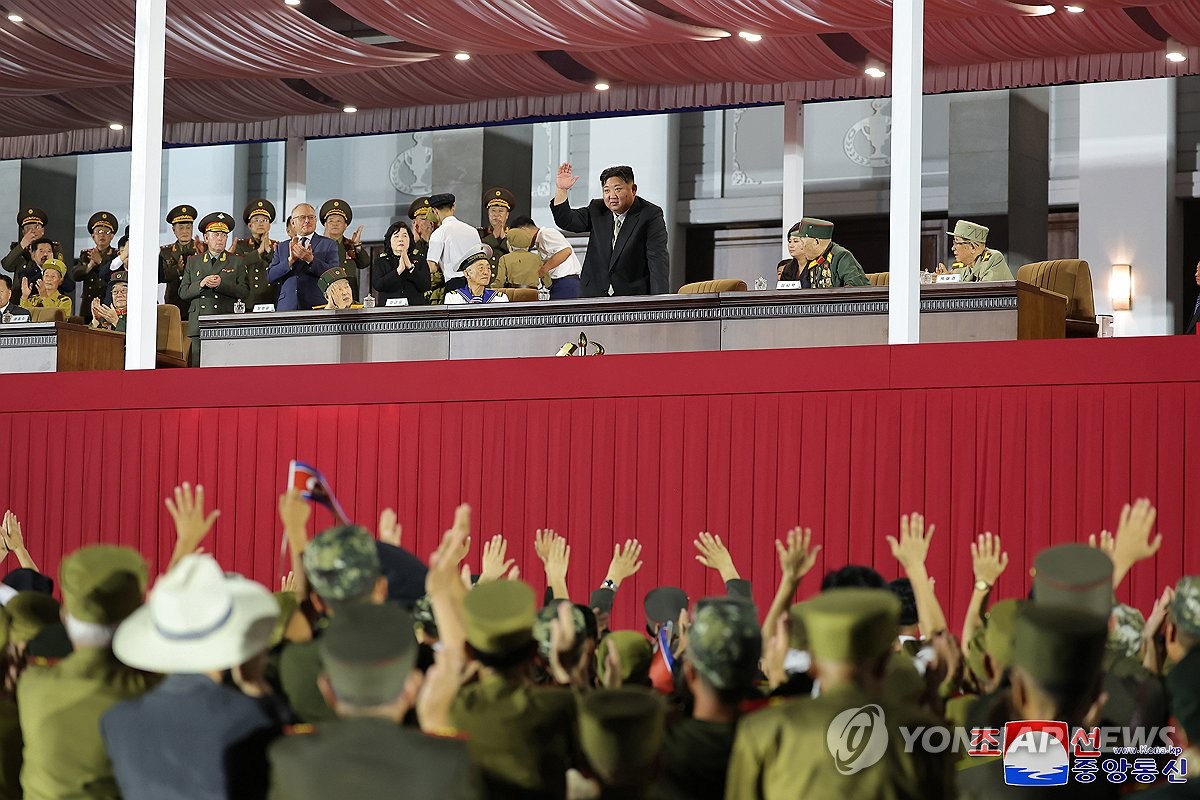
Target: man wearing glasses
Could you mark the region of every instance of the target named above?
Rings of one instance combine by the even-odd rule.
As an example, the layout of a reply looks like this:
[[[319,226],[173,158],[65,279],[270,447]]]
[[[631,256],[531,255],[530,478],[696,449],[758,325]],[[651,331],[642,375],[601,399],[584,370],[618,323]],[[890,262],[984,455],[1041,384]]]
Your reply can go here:
[[[948,270],[943,263],[939,263],[936,272],[940,274],[954,273],[960,275],[963,282],[998,281],[1013,281],[1014,277],[1002,253],[985,247],[989,228],[967,220],[958,220],[953,231],[948,233],[953,239],[952,250],[955,261]]]
[[[294,207],[290,218],[294,227],[294,236],[278,243],[267,276],[269,281],[281,284],[277,307],[278,311],[308,310],[322,305],[327,301],[318,284],[321,275],[339,265],[339,252],[337,244],[331,239],[315,233],[316,223],[316,213],[314,207],[305,202]]]

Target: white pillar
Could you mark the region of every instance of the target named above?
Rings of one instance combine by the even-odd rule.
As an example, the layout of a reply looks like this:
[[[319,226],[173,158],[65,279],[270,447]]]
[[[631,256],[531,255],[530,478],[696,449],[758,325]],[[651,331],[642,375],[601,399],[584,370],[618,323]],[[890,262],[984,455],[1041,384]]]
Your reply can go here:
[[[157,299],[157,261],[161,178],[166,0],[136,0],[135,50],[130,191],[129,289],[125,363],[126,369],[153,369],[156,361]]]
[[[894,0],[893,9],[892,65],[892,116],[889,261],[889,344],[915,343],[919,341],[919,275],[922,162],[923,60],[923,0]]]
[[[285,208],[280,210],[280,218],[285,219],[291,214],[291,210],[298,204],[306,201],[307,165],[307,140],[298,136],[288,136],[285,147]]]
[[[803,217],[804,183],[805,172],[804,165],[804,106],[800,101],[790,100],[784,102],[783,161],[782,234],[782,258],[788,258],[787,243],[787,230]]]
[[[1171,246],[1170,221],[1175,214],[1175,79],[1162,79],[1086,84],[1079,86],[1079,257],[1090,263],[1096,314],[1114,314],[1114,334],[1122,336],[1166,334],[1174,331],[1174,312],[1167,289],[1182,267]],[[1133,298],[1131,311],[1113,311],[1109,285],[1113,264],[1132,264]]]

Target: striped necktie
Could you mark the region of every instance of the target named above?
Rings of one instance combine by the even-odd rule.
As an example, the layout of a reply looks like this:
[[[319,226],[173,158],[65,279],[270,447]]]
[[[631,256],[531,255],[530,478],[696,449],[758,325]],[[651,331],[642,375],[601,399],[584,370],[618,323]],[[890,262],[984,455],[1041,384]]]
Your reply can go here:
[[[614,250],[623,222],[623,218],[614,215],[614,227],[611,246]]]

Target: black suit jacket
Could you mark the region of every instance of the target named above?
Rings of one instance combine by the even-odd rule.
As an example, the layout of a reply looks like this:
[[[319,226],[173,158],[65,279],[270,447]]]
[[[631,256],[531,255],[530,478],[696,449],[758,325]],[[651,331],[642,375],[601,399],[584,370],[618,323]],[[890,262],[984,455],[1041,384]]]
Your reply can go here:
[[[1199,298],[1189,322],[1184,332],[1189,335],[1194,335],[1196,332],[1197,323],[1200,322],[1200,300]]]
[[[616,295],[670,294],[667,236],[663,212],[660,207],[638,197],[627,212],[615,246],[611,246],[614,223],[612,211],[599,199],[593,199],[586,208],[574,209],[566,202],[551,207],[556,225],[566,231],[591,233],[581,276],[582,295],[586,297],[607,296],[610,284]]]

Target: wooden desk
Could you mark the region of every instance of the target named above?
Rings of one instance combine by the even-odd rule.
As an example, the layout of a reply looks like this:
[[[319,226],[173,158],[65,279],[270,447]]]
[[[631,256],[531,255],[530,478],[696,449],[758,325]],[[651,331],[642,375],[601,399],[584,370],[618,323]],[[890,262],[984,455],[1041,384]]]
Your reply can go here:
[[[55,322],[57,338],[57,372],[111,369],[119,370],[124,368],[125,334],[92,328],[87,326],[63,322]]]
[[[0,374],[39,372],[102,370],[120,370],[124,368],[125,334],[64,322],[42,322],[38,323],[16,323],[0,325]],[[156,368],[188,367],[186,360],[169,352],[157,352]]]

